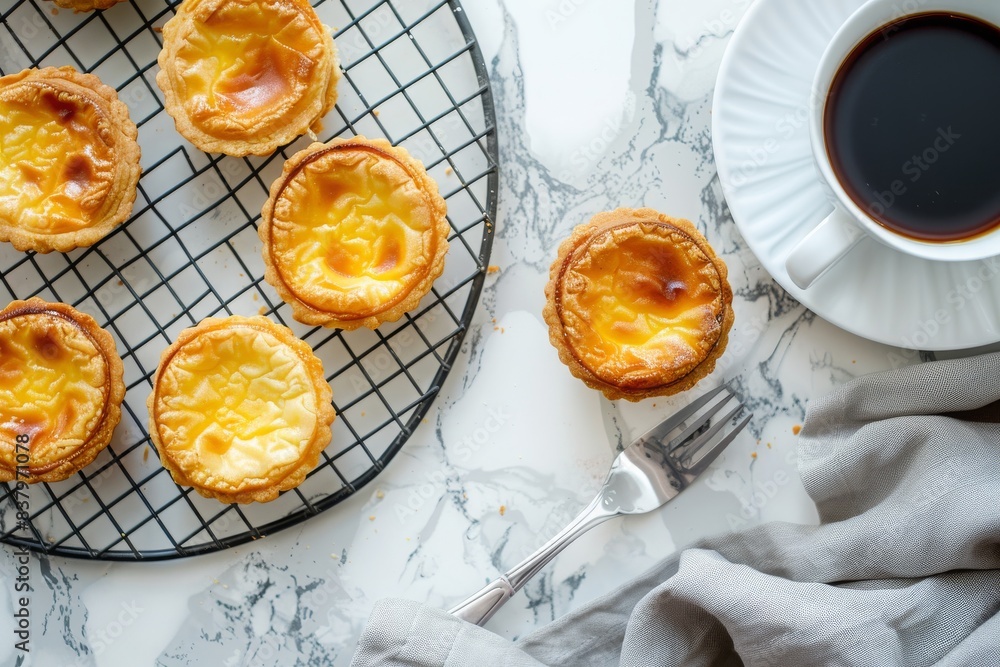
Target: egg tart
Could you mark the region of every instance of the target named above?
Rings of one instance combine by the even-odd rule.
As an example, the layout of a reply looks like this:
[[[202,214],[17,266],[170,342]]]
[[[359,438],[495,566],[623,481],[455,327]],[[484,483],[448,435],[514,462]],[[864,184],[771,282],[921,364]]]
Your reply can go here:
[[[124,397],[123,365],[111,336],[97,325],[93,318],[63,303],[48,303],[38,297],[24,301],[14,301],[0,312],[0,481],[53,482],[63,480],[93,461],[110,442],[121,415],[121,404]]]
[[[280,177],[272,184],[259,229],[268,281],[292,308],[294,318],[306,324],[353,329],[363,326],[372,328],[397,319],[417,306],[443,271],[449,231],[446,204],[420,162],[385,140],[356,137],[313,144],[288,159]]]
[[[163,47],[158,58],[157,84],[164,94],[166,111],[174,120],[177,131],[200,150],[235,156],[266,155],[308,131],[334,106],[340,73],[336,51],[329,28],[323,25],[308,0],[184,0],[163,29]]]
[[[178,339],[163,352],[148,401],[151,439],[163,464],[178,485],[191,486],[203,496],[229,503],[267,502],[302,483],[331,439],[331,425],[334,419],[331,389],[324,376],[322,365],[308,344],[296,337],[289,329],[261,316],[248,318],[235,316],[207,319],[179,334]]]
[[[621,209],[596,215],[589,223],[577,227],[560,246],[558,256],[551,267],[543,316],[549,327],[550,340],[573,375],[612,400],[624,398],[635,402],[648,397],[671,395],[690,388],[711,372],[725,349],[734,318],[731,289],[727,281],[727,269],[700,232],[687,220],[672,218],[650,209]]]
[[[17,250],[64,251],[93,244],[130,216],[141,171],[137,129],[115,91],[93,75],[81,73],[69,67],[48,67],[0,77],[0,198],[0,241],[10,241]]]

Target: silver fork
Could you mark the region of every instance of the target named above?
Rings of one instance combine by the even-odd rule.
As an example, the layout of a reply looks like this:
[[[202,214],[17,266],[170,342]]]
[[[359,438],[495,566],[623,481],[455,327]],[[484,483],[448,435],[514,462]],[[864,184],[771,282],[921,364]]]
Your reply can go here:
[[[646,513],[663,506],[695,481],[751,420],[750,414],[738,420],[745,407],[727,386],[723,385],[694,401],[634,441],[617,456],[601,489],[591,503],[568,525],[539,549],[513,568],[452,609],[450,613],[477,625],[483,625],[529,580],[575,539],[591,528],[614,516]],[[735,402],[735,406],[720,417],[723,408]]]

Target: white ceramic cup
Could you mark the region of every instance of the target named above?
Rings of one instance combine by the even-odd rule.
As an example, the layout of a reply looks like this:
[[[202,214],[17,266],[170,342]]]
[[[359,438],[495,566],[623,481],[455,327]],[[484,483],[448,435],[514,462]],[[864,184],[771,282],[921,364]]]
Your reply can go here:
[[[824,120],[827,99],[833,80],[844,62],[857,46],[873,33],[906,16],[934,12],[951,12],[974,17],[1000,27],[1000,3],[995,0],[870,0],[852,14],[834,36],[821,58],[813,83],[813,94],[809,121],[813,154],[827,191],[834,205],[834,211],[793,249],[786,261],[786,268],[792,281],[801,288],[806,289],[821,275],[847,253],[854,244],[866,233],[888,246],[911,255],[935,261],[972,261],[1000,255],[1000,229],[964,240],[948,242],[934,242],[918,240],[899,234],[880,224],[850,198],[833,170],[825,139]]]

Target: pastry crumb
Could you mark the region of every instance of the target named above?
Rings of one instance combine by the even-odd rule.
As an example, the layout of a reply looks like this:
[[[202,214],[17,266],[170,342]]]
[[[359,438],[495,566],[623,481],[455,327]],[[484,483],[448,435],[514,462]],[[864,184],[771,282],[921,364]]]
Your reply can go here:
[[[497,265],[489,265],[487,268],[487,273],[490,274],[494,274],[500,271],[500,267]]]
[[[792,427],[792,433],[795,435],[799,435],[802,429],[802,425],[801,424],[797,424]]]
[[[377,109],[376,109],[372,111],[372,114],[376,117],[380,116],[380,111]]]
[[[155,26],[152,28],[154,32],[158,33],[162,33],[162,29],[163,30],[161,26]]]
[[[266,306],[261,306],[258,310],[258,314],[262,316],[266,315],[267,310]]]
[[[378,489],[375,494],[377,499],[383,499],[385,496],[384,490]]]
[[[753,459],[757,459],[758,455],[757,452],[751,452],[751,458]]]
[[[252,299],[255,301],[259,301],[259,297],[258,293],[254,292],[252,295]]]
[[[445,169],[444,173],[449,176],[453,174],[454,172],[453,168],[449,166]]]
[[[146,446],[143,452],[143,461],[144,463],[148,461],[149,453],[150,450],[148,446]]]
[[[369,521],[374,521],[376,518],[376,516],[374,515],[370,515],[369,517]]]
[[[506,512],[506,507],[505,505],[501,505],[499,508],[499,514],[502,516],[504,516]]]
[[[767,443],[767,448],[769,449],[773,448],[772,447],[771,443]]]

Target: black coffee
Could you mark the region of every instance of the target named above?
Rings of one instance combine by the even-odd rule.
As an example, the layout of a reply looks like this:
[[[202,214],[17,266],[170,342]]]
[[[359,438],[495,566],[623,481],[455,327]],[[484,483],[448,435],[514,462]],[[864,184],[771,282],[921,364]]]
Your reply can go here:
[[[827,148],[840,183],[858,205],[886,227],[909,237],[933,241],[953,241],[976,236],[1000,225],[1000,29],[968,16],[933,12],[907,17],[877,30],[853,51],[834,78],[825,110],[824,123]]]

